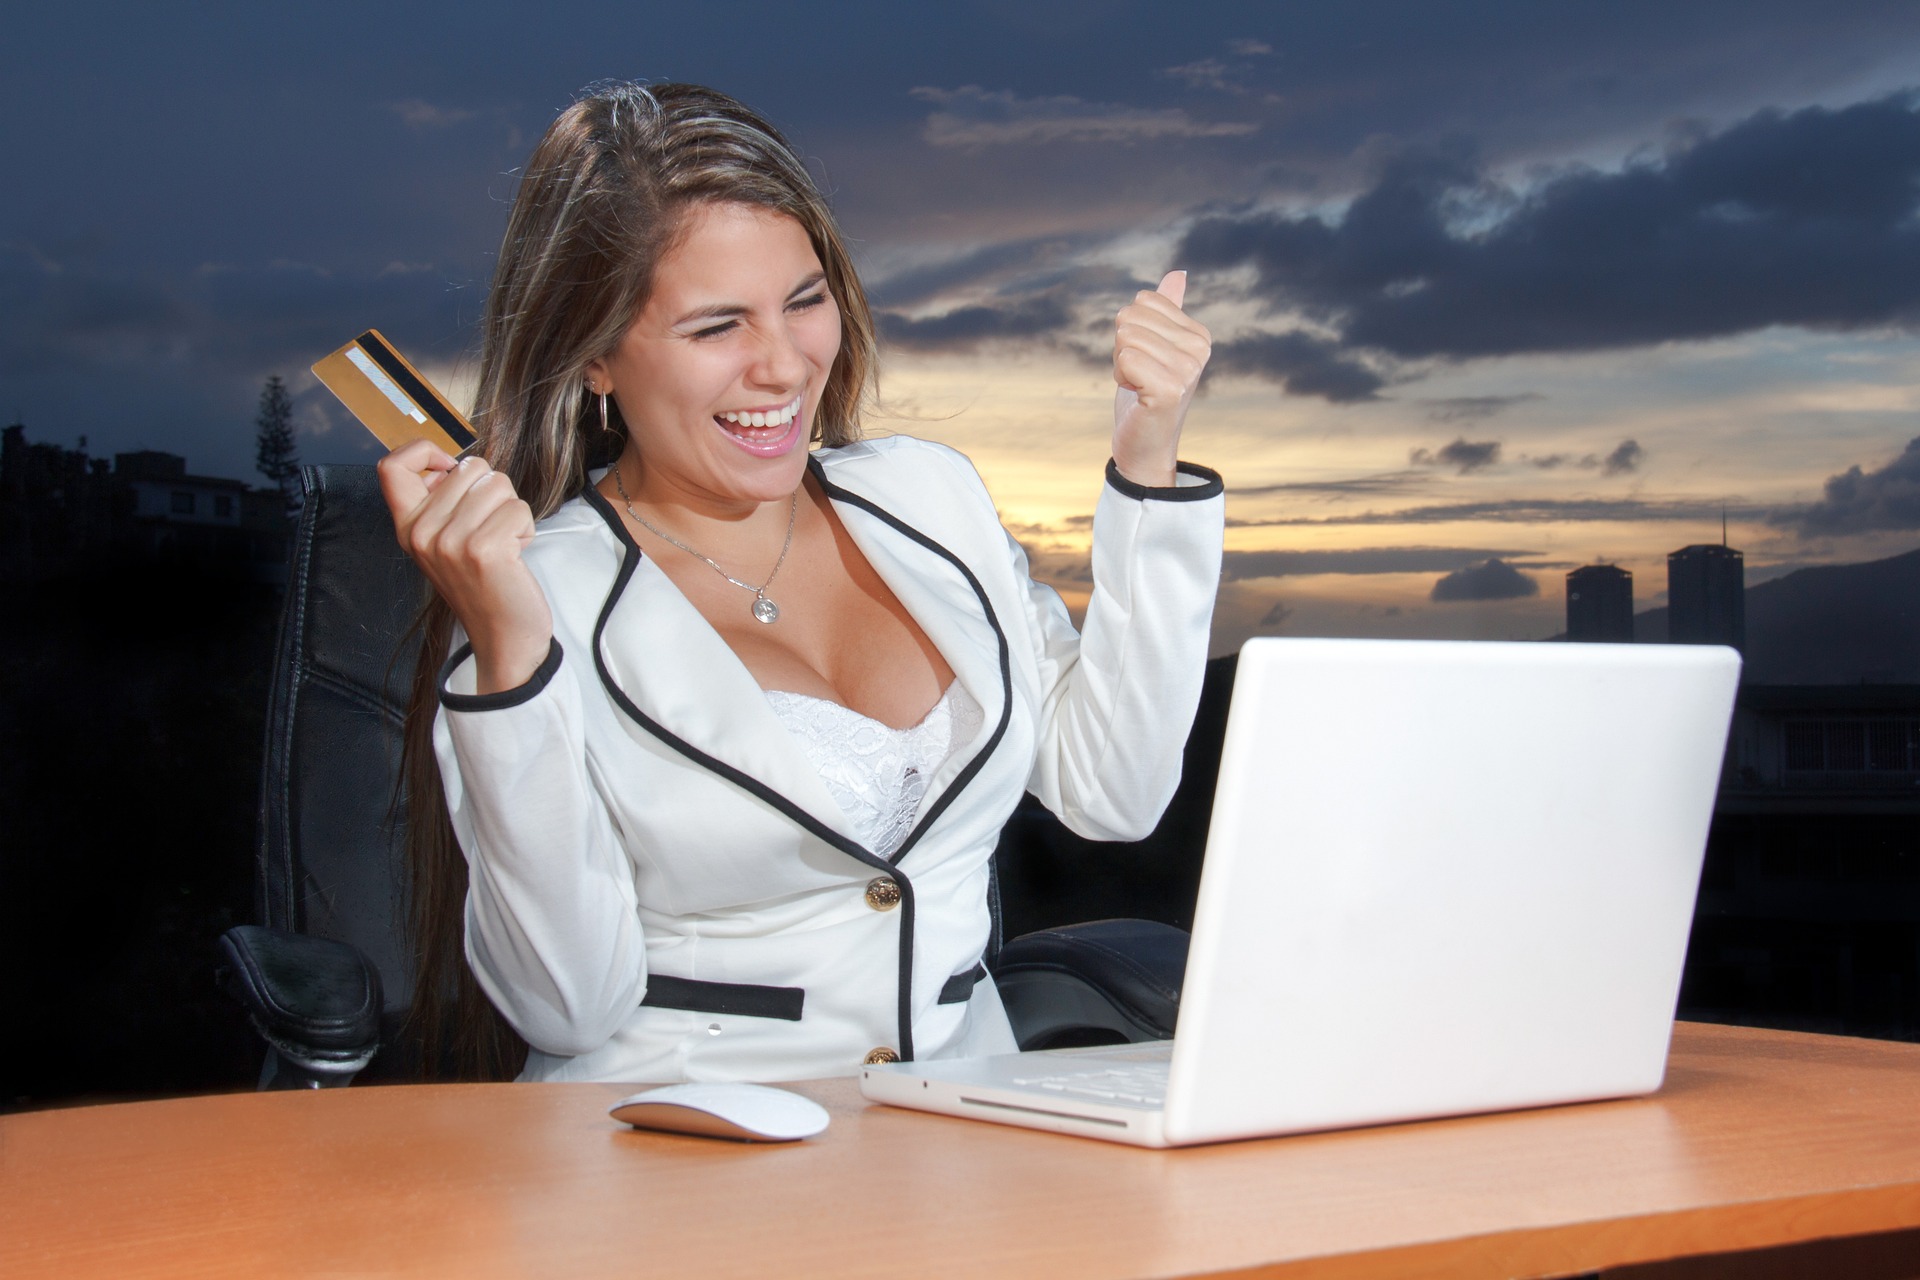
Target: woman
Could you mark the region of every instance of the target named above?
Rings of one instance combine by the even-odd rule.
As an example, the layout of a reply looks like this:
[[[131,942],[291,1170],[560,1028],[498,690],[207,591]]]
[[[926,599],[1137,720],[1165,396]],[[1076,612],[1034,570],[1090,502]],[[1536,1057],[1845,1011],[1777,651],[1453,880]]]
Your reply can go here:
[[[517,194],[487,311],[475,424],[485,453],[458,463],[423,443],[396,450],[379,467],[400,540],[434,587],[409,727],[419,997],[430,1032],[448,991],[466,1012],[459,1042],[498,1069],[516,1064],[488,1004],[529,1047],[521,1079],[792,1079],[854,1072],[862,1062],[1012,1050],[1005,1013],[985,973],[990,853],[1021,792],[1031,789],[1076,831],[1106,839],[1143,836],[1170,798],[1200,685],[1223,526],[1219,477],[1175,462],[1175,444],[1209,347],[1206,331],[1181,312],[1177,274],[1118,314],[1114,451],[1095,521],[1094,590],[1082,639],[1054,593],[1034,583],[972,468],[952,450],[903,437],[860,442],[857,412],[872,378],[874,335],[866,301],[822,198],[779,133],[737,102],[693,85],[600,89],[563,113],[535,151]],[[609,446],[610,468],[588,469],[595,442]]]

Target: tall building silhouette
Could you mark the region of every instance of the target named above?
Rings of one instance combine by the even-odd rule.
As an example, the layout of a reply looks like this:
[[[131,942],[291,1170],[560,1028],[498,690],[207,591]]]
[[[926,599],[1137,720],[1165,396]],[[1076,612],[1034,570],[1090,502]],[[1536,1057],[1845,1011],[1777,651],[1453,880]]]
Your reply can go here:
[[[1724,545],[1702,544],[1681,548],[1668,556],[1669,640],[1675,643],[1722,644],[1745,649],[1744,560],[1741,552]]]
[[[1567,640],[1586,642],[1631,642],[1633,638],[1633,593],[1631,572],[1614,565],[1598,564],[1581,567],[1568,573],[1566,579]]]

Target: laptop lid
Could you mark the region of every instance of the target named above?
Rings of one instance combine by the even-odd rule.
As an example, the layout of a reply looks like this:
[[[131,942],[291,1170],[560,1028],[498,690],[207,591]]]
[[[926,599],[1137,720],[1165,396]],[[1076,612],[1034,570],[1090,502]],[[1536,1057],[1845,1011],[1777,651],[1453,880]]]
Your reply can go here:
[[[1255,639],[1243,647],[1237,671],[1169,1079],[1165,1124],[1169,1142],[1194,1142],[1643,1093],[1659,1087],[1740,664],[1733,649],[1704,646]]]

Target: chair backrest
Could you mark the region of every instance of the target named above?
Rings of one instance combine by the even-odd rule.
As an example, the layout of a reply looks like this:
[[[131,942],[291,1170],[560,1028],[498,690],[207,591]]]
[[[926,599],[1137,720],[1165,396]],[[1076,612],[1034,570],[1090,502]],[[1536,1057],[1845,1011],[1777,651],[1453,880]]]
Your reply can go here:
[[[396,804],[404,708],[419,643],[408,629],[423,599],[424,580],[398,546],[373,466],[305,466],[304,501],[295,533],[267,720],[256,857],[260,920],[269,925],[347,942],[359,948],[381,971],[389,1033],[410,1006],[413,974],[405,939],[404,802]],[[383,1052],[375,1067],[397,1068],[402,1054]]]

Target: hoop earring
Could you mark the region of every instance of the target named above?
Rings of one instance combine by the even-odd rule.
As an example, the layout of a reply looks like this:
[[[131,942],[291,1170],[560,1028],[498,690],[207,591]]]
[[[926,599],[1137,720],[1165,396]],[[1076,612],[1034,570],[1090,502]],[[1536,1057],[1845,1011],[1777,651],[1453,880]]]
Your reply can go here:
[[[598,392],[600,424],[604,435],[609,431],[608,408],[608,398],[606,393]]]

